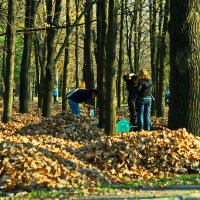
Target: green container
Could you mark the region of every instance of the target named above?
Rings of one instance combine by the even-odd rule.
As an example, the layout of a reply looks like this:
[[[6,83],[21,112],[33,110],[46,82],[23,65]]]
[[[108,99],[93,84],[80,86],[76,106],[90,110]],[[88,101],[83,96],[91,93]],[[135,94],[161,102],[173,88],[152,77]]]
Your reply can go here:
[[[121,133],[126,132],[130,132],[130,127],[131,129],[130,122],[124,119],[120,120],[118,123],[117,121],[116,128],[116,132]]]

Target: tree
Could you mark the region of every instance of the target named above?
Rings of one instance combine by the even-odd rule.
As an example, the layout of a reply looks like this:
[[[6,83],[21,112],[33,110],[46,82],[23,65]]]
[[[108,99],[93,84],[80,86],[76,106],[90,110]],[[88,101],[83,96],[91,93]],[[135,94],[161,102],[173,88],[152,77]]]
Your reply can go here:
[[[47,29],[46,34],[47,32],[47,59],[46,70],[46,74],[44,82],[44,95],[43,100],[44,100],[43,104],[42,113],[43,116],[48,117],[51,115],[51,111],[52,97],[54,82],[55,63],[54,61],[55,57],[56,43],[57,29]],[[47,22],[50,27],[58,26],[61,12],[61,4],[62,0],[56,0],[55,7],[55,12],[53,12],[53,2],[54,1],[51,0],[47,1]],[[52,13],[54,13],[54,16],[52,16]]]
[[[165,113],[165,78],[166,80],[165,71],[166,52],[167,44],[167,32],[168,28],[169,10],[169,0],[166,0],[165,5],[164,13],[163,18],[164,18],[163,27],[161,31],[160,37],[159,48],[159,64],[158,62],[159,69],[157,73],[158,73],[157,98],[157,117],[164,117]]]
[[[156,94],[156,89],[155,91],[156,85],[156,19],[157,11],[156,0],[151,1],[151,0],[149,1],[150,5],[149,7],[150,11],[150,39],[151,57],[151,69],[153,85],[154,85],[153,89],[153,96],[157,95]],[[156,111],[154,103],[152,106],[152,115],[155,115]]]
[[[86,12],[85,15],[85,29],[84,46],[84,59],[83,74],[83,78],[87,89],[95,87],[94,86],[94,80],[93,63],[92,46],[92,35],[91,22],[93,15],[93,10],[92,8]],[[86,0],[85,6],[88,7],[90,3],[90,0]]]
[[[76,81],[76,88],[80,87],[79,86],[79,48],[78,46],[79,42],[79,38],[78,33],[79,29],[77,25],[76,27],[75,38],[75,58],[76,70],[75,74],[77,75],[75,75]],[[76,20],[78,19],[79,9],[79,0],[75,0],[76,12]]]
[[[11,119],[12,112],[13,92],[13,88],[14,70],[15,50],[15,34],[16,10],[16,1],[14,0],[9,0],[8,3],[8,8],[7,27],[6,34],[7,32],[7,45],[6,64],[5,83],[4,100],[4,104],[3,117],[2,121],[6,123],[10,121]]]
[[[27,113],[28,112],[29,96],[29,81],[30,59],[32,47],[33,36],[33,32],[24,32],[24,45],[22,58],[20,76],[20,91],[19,102],[20,100],[19,112],[23,113]],[[32,28],[33,28],[34,24],[35,13],[36,9],[36,1],[34,0],[26,0],[25,11],[25,28],[29,29]]]
[[[124,16],[125,4],[125,0],[121,0],[121,14],[120,18],[121,16],[120,27],[120,41],[119,54],[119,58],[118,75],[118,84],[117,86],[118,90],[117,94],[118,92],[117,105],[119,107],[121,107],[122,97],[121,88],[122,90],[122,68],[124,64]]]
[[[200,37],[200,22],[199,18],[200,14],[200,5],[198,0],[186,0],[184,1],[170,1],[170,65],[171,69],[170,74],[170,96],[169,119],[169,128],[173,129],[182,128],[184,127],[190,132],[197,135],[200,135],[200,108],[199,104],[200,100]]]
[[[109,135],[114,135],[116,130],[116,105],[115,100],[116,88],[115,67],[116,46],[117,34],[117,25],[118,5],[118,0],[109,0],[109,4],[108,25],[107,41],[106,52],[106,101],[108,102],[106,105],[106,115],[107,117],[105,121],[105,133]]]
[[[102,1],[98,1],[97,6],[97,87],[100,92],[98,100],[99,116],[99,127],[102,128],[105,126],[105,87],[105,82],[106,62],[106,45],[107,39],[106,41],[107,31],[108,16],[107,18],[108,1],[106,0]]]
[[[67,92],[67,77],[68,73],[69,57],[69,34],[70,18],[70,0],[67,0],[66,5],[66,24],[67,22],[66,29],[66,37],[68,40],[68,42],[65,49],[65,57],[63,71],[63,79],[62,96],[62,109],[64,112],[67,108],[66,94]]]

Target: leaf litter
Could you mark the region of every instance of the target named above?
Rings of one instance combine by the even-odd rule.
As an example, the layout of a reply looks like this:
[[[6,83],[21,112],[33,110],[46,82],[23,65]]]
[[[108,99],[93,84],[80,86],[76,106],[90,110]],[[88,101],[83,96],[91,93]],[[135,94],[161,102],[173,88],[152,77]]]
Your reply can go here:
[[[52,112],[54,117],[48,118],[42,118],[40,110],[31,104],[30,114],[20,114],[16,111],[17,107],[14,109],[12,122],[6,124],[0,123],[0,190],[4,191],[8,191],[16,189],[23,189],[32,190],[40,187],[47,188],[82,188],[83,190],[92,191],[94,186],[118,184],[126,184],[130,183],[132,179],[155,179],[161,177],[169,177],[177,174],[196,173],[200,173],[200,138],[188,133],[185,129],[173,130],[173,131],[163,127],[166,123],[166,119],[156,120],[152,119],[152,124],[163,128],[160,130],[123,133],[116,134],[115,137],[106,136],[103,131],[94,125],[96,117],[88,117],[85,111],[82,117],[73,115],[68,111],[62,113],[60,105],[54,105]],[[118,119],[126,117],[128,111],[118,111]]]

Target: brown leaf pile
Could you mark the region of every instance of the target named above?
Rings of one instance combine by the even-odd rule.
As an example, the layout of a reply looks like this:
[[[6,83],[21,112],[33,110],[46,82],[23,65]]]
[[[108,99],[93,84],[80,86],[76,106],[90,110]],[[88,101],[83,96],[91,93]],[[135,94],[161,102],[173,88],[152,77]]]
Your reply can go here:
[[[61,112],[61,108],[58,104],[53,106],[53,117],[46,119],[42,118],[40,110],[32,106],[29,114],[20,114],[14,111],[12,122],[6,124],[0,123],[0,190],[8,190],[20,188],[33,189],[40,186],[50,188],[65,187],[70,188],[127,182],[132,178],[154,178],[173,175],[179,173],[183,173],[200,172],[200,138],[190,134],[184,129],[173,131],[166,129],[159,131],[133,133],[135,132],[119,134],[114,137],[108,137],[104,135],[102,130],[95,127],[96,118],[90,118],[85,115],[81,117],[75,117],[69,112]],[[123,116],[122,112],[119,116]]]
[[[181,173],[200,172],[200,138],[195,137],[184,129],[182,129],[175,131],[166,130],[149,132],[144,131],[139,133],[129,133],[118,135],[118,137],[110,137],[104,138],[91,145],[76,150],[76,156],[80,159],[98,167],[101,171],[106,171],[109,176],[120,182],[122,178],[128,178],[127,180],[131,178],[154,178],[170,176],[174,174]]]

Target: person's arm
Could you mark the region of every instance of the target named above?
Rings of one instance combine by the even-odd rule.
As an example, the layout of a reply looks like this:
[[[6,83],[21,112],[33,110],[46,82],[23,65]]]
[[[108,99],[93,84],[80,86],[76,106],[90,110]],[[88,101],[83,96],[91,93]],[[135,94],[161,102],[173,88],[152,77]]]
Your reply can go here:
[[[137,92],[139,92],[142,88],[142,83],[139,81],[137,85]]]
[[[130,79],[129,80],[129,75],[123,75],[124,82],[125,81],[129,81]]]
[[[93,107],[92,105],[88,104],[85,102],[83,102],[82,105],[87,108],[90,109],[94,108]]]

